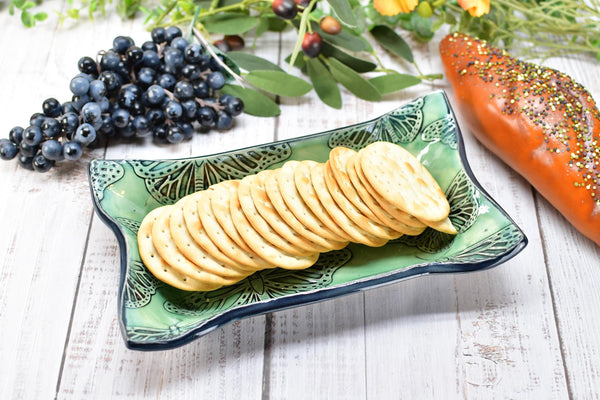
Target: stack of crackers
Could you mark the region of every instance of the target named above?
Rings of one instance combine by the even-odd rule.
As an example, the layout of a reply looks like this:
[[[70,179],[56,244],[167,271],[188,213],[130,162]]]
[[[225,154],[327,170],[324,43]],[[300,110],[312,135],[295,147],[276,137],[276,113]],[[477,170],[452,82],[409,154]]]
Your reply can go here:
[[[451,234],[457,233],[448,217],[450,209],[447,199],[436,181],[419,161],[400,146],[386,142],[375,142],[357,152],[343,147],[333,148],[326,163],[311,161],[287,161],[280,169],[262,171],[239,180],[224,181],[180,199],[176,204],[157,208],[144,217],[138,232],[139,253],[146,267],[159,279],[179,289],[191,291],[206,291],[235,283],[257,271],[268,268],[304,269],[313,265],[321,253],[343,248],[351,242],[377,247],[403,235],[419,235],[427,226]]]

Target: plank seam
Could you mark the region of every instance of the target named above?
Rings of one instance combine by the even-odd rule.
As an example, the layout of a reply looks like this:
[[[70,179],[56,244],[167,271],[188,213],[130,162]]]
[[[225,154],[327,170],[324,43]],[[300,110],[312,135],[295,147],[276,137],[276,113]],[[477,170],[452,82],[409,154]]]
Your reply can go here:
[[[78,276],[76,288],[73,300],[69,323],[66,335],[60,366],[59,368],[55,395],[54,399],[57,400],[61,385],[66,359],[67,351],[70,340],[76,307],[83,273],[83,268],[87,258],[87,250],[89,245],[91,230],[95,213],[95,211],[92,211],[89,222],[83,254],[83,255]]]
[[[573,399],[573,395],[566,362],[565,358],[565,354],[557,310],[552,279],[549,268],[547,249],[547,244],[545,240],[545,234],[543,226],[541,223],[540,212],[540,205],[539,194],[531,187],[535,208],[536,219],[540,236],[544,265],[546,270],[551,301],[555,327],[557,334],[562,365],[565,378],[567,393],[569,399]]]
[[[72,330],[74,317],[77,305],[78,297],[80,289],[84,266],[87,259],[87,253],[89,245],[95,211],[92,207],[92,212],[90,216],[85,243],[83,250],[83,256],[81,262],[74,296],[71,311],[68,328],[66,334],[61,361],[58,373],[55,396],[53,400],[57,400],[60,390],[66,359],[67,352]],[[109,141],[108,139],[104,145],[102,158],[106,158],[107,150],[109,145]]]
[[[265,316],[265,331],[264,335],[263,356],[263,364],[262,373],[263,377],[262,392],[262,400],[270,400],[270,372],[272,352],[272,325],[273,317],[272,313],[267,313]]]

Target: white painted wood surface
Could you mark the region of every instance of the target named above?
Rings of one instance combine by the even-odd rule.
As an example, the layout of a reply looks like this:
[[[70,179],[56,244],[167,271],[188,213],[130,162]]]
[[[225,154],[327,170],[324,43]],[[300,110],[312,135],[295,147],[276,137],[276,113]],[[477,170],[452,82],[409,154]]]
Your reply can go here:
[[[125,349],[117,321],[118,249],[115,237],[93,212],[84,165],[93,157],[122,158],[172,158],[206,154],[331,129],[375,117],[433,89],[448,89],[442,80],[435,86],[424,84],[375,103],[362,102],[345,93],[343,111],[325,108],[313,94],[300,99],[281,99],[282,116],[269,120],[243,115],[232,132],[196,135],[191,142],[170,146],[120,144],[88,153],[84,160],[43,175],[19,169],[14,162],[0,162],[0,399],[109,399],[131,398],[184,399],[188,398],[293,399],[320,398],[359,399],[420,398],[529,399],[600,398],[600,294],[596,288],[600,278],[600,249],[571,228],[526,182],[479,145],[468,132],[464,132],[468,158],[478,180],[526,232],[530,244],[518,257],[492,270],[471,274],[424,277],[312,305],[237,321],[176,350],[143,353]],[[142,42],[148,36],[139,20],[124,22],[112,15],[91,23],[68,23],[60,29],[52,20],[28,31],[18,21],[1,8],[0,102],[2,138],[13,125],[25,124],[46,97],[69,98],[68,79],[75,73],[78,57],[109,47],[113,36],[127,34]],[[587,59],[558,59],[550,62],[585,85],[599,101],[598,63]],[[259,41],[256,52],[282,64],[295,37],[291,33]],[[415,52],[424,73],[442,72],[435,43],[416,45]],[[49,10],[62,8],[62,1],[48,1]],[[384,56],[384,63],[409,68]]]

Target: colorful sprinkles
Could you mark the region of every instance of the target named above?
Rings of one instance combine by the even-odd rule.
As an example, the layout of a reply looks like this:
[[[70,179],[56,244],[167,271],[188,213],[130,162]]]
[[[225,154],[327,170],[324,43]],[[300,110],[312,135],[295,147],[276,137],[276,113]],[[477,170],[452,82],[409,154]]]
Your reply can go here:
[[[466,43],[468,53],[486,57],[485,62],[471,61],[457,67],[461,76],[476,76],[486,83],[495,81],[495,86],[502,89],[500,94],[490,94],[489,99],[504,100],[502,113],[508,115],[519,113],[527,116],[532,123],[541,128],[547,151],[554,154],[569,153],[568,167],[577,169],[581,176],[580,180],[574,183],[575,187],[590,191],[590,195],[600,206],[600,198],[595,198],[600,172],[600,113],[592,97],[586,89],[561,72],[522,61],[511,57],[504,51],[493,47],[483,40],[468,39]],[[449,41],[463,39],[460,34],[455,34]],[[555,117],[558,110],[560,117]]]

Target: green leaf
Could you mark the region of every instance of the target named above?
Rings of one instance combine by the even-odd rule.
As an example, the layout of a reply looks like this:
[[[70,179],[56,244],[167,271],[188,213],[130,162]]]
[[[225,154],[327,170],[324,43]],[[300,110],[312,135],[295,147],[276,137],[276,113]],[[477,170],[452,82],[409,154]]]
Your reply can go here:
[[[286,21],[280,18],[276,17],[268,17],[269,26],[268,30],[270,31],[279,32],[283,31],[288,25],[287,25]]]
[[[269,26],[269,22],[267,18],[261,17],[258,24],[257,24],[255,32],[255,40],[267,31]]]
[[[244,33],[255,27],[259,23],[259,18],[233,13],[222,13],[212,17],[208,18],[202,21],[203,25],[209,32],[227,35],[232,35]]]
[[[32,27],[35,25],[35,21],[33,15],[27,11],[23,11],[21,15],[21,19],[23,24],[27,27]]]
[[[28,0],[20,7],[22,10],[26,10],[35,7],[35,2]]]
[[[279,115],[281,111],[278,105],[268,97],[259,91],[249,88],[244,88],[240,86],[232,85],[227,84],[221,90],[222,93],[232,95],[240,98],[244,103],[244,107],[245,113],[256,116],[263,117],[273,117]]]
[[[361,36],[348,29],[344,28],[342,30],[339,34],[335,35],[331,35],[323,32],[317,23],[313,23],[311,26],[313,30],[317,32],[322,36],[323,40],[327,41],[335,45],[343,48],[352,52],[369,51],[370,47],[369,43]]]
[[[362,99],[370,101],[377,101],[381,99],[381,94],[375,86],[352,69],[334,58],[330,58],[329,61],[330,70],[335,79],[348,89],[353,94]]]
[[[294,61],[294,65],[293,66],[299,69],[304,73],[308,72],[307,71],[306,63],[305,58],[304,56],[299,56],[301,57],[297,57]],[[285,59],[286,63],[290,64],[291,60],[292,54],[291,54]]]
[[[227,54],[232,61],[236,63],[240,67],[248,71],[260,70],[264,70],[283,71],[280,67],[273,63],[267,60],[257,56],[250,54],[237,51],[231,51],[227,53]]]
[[[349,26],[353,27],[357,25],[357,21],[355,16],[352,10],[352,8],[348,0],[327,0],[327,1],[336,14],[340,21]]]
[[[251,84],[270,93],[290,97],[296,97],[301,96],[309,92],[313,88],[310,84],[302,79],[281,71],[261,70],[256,70],[248,73],[245,77]]]
[[[74,8],[67,10],[66,15],[67,13],[67,16],[73,19],[78,20],[79,18],[79,10]]]
[[[414,59],[411,49],[407,43],[389,27],[383,25],[379,25],[372,28],[370,32],[379,44],[392,53],[412,63]]]
[[[421,79],[411,75],[405,74],[401,74],[394,73],[380,76],[370,79],[370,82],[378,89],[380,93],[385,94],[390,93],[404,89],[421,83]]]
[[[340,91],[337,82],[329,71],[318,58],[311,58],[307,60],[308,74],[315,90],[319,97],[324,103],[333,108],[340,109],[342,106],[342,100]]]
[[[360,73],[368,72],[373,70],[378,66],[373,63],[353,56],[345,52],[326,41],[323,41],[323,45],[321,53],[326,56],[331,58],[335,58],[356,71]]]
[[[39,12],[34,15],[34,19],[41,22],[47,19],[48,15],[46,12]]]
[[[14,14],[15,5],[12,3],[11,2],[8,9],[9,15],[13,16]]]

